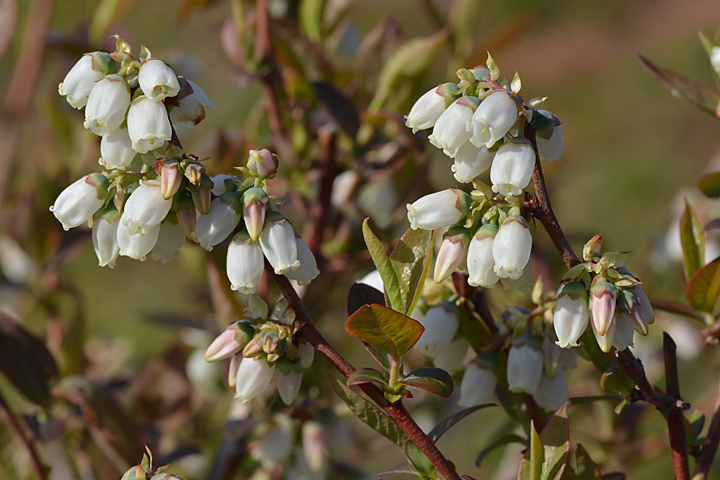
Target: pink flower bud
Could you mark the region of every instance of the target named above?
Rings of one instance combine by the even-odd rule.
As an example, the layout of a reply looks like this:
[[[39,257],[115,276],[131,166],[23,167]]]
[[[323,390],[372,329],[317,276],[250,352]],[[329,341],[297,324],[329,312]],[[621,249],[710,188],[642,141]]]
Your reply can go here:
[[[463,227],[450,229],[441,245],[436,260],[433,279],[437,283],[441,283],[447,278],[459,267],[465,262],[469,240],[468,232]]]
[[[226,359],[234,355],[239,352],[244,348],[245,344],[241,343],[236,340],[236,334],[237,330],[236,326],[233,324],[227,327],[211,344],[206,351],[204,357],[207,362],[212,362]]]
[[[605,281],[599,281],[592,286],[591,291],[591,308],[592,320],[595,328],[599,335],[606,335],[614,319],[615,315],[616,302],[618,293],[614,285]]]
[[[176,162],[166,162],[162,164],[160,173],[161,183],[161,191],[163,198],[168,199],[172,198],[181,186],[182,176],[180,175],[179,164]]]
[[[263,228],[267,206],[269,199],[267,193],[261,188],[251,188],[243,193],[243,216],[246,228],[252,240],[257,241]]]
[[[269,178],[277,171],[278,165],[278,158],[267,149],[261,149],[259,150],[250,150],[247,166],[250,170],[256,173],[263,178]]]

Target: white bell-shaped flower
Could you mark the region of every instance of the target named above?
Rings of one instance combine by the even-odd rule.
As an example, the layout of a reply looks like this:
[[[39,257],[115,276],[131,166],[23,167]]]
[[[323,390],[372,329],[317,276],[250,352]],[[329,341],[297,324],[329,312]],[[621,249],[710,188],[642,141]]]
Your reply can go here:
[[[617,351],[621,351],[631,346],[634,346],[634,335],[635,331],[632,326],[625,321],[625,319],[620,316],[616,315],[615,324],[615,333],[612,345]]]
[[[130,104],[130,90],[122,75],[111,74],[97,81],[89,95],[86,107],[84,127],[91,130],[95,134],[101,136],[111,133],[121,125],[124,120]]]
[[[128,168],[137,153],[132,147],[132,142],[130,139],[127,128],[117,128],[111,133],[103,135],[100,148],[101,156],[98,163],[108,169],[117,169],[124,170]]]
[[[119,253],[122,256],[127,256],[136,260],[145,261],[146,257],[154,247],[157,241],[160,229],[159,224],[150,229],[145,235],[136,234],[132,234],[126,226],[120,225],[117,232],[118,237]]]
[[[251,452],[251,456],[261,464],[263,469],[270,470],[279,465],[285,464],[292,450],[295,436],[292,419],[286,415],[279,414],[275,416],[268,430],[263,433],[259,441]]]
[[[81,59],[73,66],[66,76],[63,82],[59,84],[58,89],[60,95],[66,96],[69,104],[76,109],[81,109],[87,104],[89,96],[96,82],[115,70],[115,63],[106,52],[94,52],[92,53],[83,55]]]
[[[454,164],[452,168],[456,180],[461,183],[469,183],[479,175],[486,171],[492,164],[495,156],[495,152],[490,152],[486,147],[482,146],[478,148],[469,142],[467,142],[459,148],[454,159]]]
[[[530,258],[532,243],[532,236],[530,232],[529,227],[525,219],[519,216],[510,216],[501,225],[493,242],[493,256],[495,261],[494,272],[501,278],[509,278],[514,280],[519,279]]]
[[[515,139],[504,144],[498,149],[491,167],[490,176],[492,183],[492,190],[505,196],[518,196],[529,183],[533,172],[535,161],[535,154],[532,146],[527,140],[521,139]]]
[[[611,321],[608,326],[604,335],[601,335],[598,331],[595,322],[591,321],[590,323],[592,327],[595,338],[600,348],[603,352],[608,353],[612,349],[616,330],[618,321]]]
[[[222,201],[221,197],[214,199],[211,203],[210,210],[207,215],[201,215],[194,230],[191,235],[192,240],[200,244],[201,247],[209,251],[216,245],[220,243],[228,237],[239,223],[241,216],[237,214],[233,205]]]
[[[227,174],[219,174],[212,177],[213,186],[211,191],[214,196],[219,197],[227,191],[227,186],[225,181],[232,179],[232,176]]]
[[[256,357],[252,358],[243,358],[237,371],[235,387],[236,391],[235,397],[240,403],[244,403],[262,394],[269,386],[273,378],[275,370],[275,365],[270,366],[264,358]]]
[[[192,93],[179,99],[178,106],[172,108],[170,112],[170,118],[176,129],[191,129],[205,118],[206,115],[205,108],[216,109],[216,105],[210,101],[205,92],[197,85],[189,80],[185,80],[192,88]]]
[[[132,148],[139,153],[146,153],[161,147],[172,137],[172,129],[165,105],[161,102],[155,102],[145,96],[140,96],[134,100],[130,106],[127,117],[128,130],[132,143]]]
[[[146,181],[131,193],[124,207],[121,222],[130,232],[144,235],[151,229],[160,224],[168,214],[172,205],[172,199],[165,199],[162,194],[159,181]]]
[[[517,119],[518,113],[517,103],[503,90],[491,94],[480,102],[471,119],[466,125],[467,132],[471,132],[470,140],[477,148],[484,145],[489,148],[496,142],[506,135]]]
[[[439,350],[445,346],[451,343],[459,327],[459,311],[453,302],[444,302],[429,308],[421,322],[425,330],[415,346],[422,355],[432,358],[436,356]]]
[[[273,267],[276,274],[284,274],[289,271],[298,269],[300,266],[298,259],[298,253],[297,244],[294,231],[289,222],[284,217],[277,220],[269,217],[259,239],[263,252],[268,261]]]
[[[590,314],[588,307],[587,293],[584,286],[576,282],[572,282],[563,286],[559,294],[553,318],[554,328],[558,339],[557,343],[560,347],[565,348],[575,347],[579,345],[578,340],[584,332],[589,322]]]
[[[99,194],[98,187],[93,180],[98,174],[84,176],[73,183],[60,193],[50,210],[62,224],[65,230],[76,227],[86,222],[104,204],[104,200]]]
[[[251,240],[246,232],[240,232],[234,236],[227,250],[226,269],[227,276],[230,281],[232,290],[247,294],[251,294],[255,292],[257,285],[262,278],[264,271],[264,259],[262,249],[259,243]]]
[[[434,230],[451,226],[457,223],[468,213],[471,202],[471,198],[465,192],[455,189],[447,189],[427,195],[417,200],[412,204],[407,204],[408,218],[412,229]]]
[[[529,333],[522,334],[514,341],[512,346],[508,355],[507,376],[509,391],[516,392],[533,393],[537,387],[541,379],[543,371],[543,355],[538,341]]]
[[[456,373],[462,369],[463,361],[467,355],[470,348],[470,345],[466,339],[461,337],[445,345],[438,348],[435,356],[433,359],[433,365],[438,368],[445,370],[452,375]]]
[[[154,260],[159,261],[164,264],[169,262],[178,256],[180,248],[184,245],[186,238],[185,234],[180,224],[168,220],[160,223],[160,229],[157,241],[151,252],[151,256]]]
[[[463,376],[460,387],[460,398],[458,402],[459,405],[466,408],[487,403],[488,403],[494,392],[497,382],[497,377],[490,367],[486,365],[480,365],[475,362],[471,362],[467,367]]]
[[[592,321],[599,335],[605,335],[609,329],[611,324],[614,323],[618,292],[614,285],[605,281],[598,281],[591,287],[591,313]]]
[[[433,127],[438,119],[445,110],[445,96],[439,93],[440,87],[434,87],[419,98],[412,107],[409,113],[406,117],[406,126],[412,129],[413,133],[425,129]]]
[[[431,144],[443,150],[445,154],[452,158],[456,156],[457,150],[462,146],[470,139],[471,133],[466,130],[465,126],[470,122],[477,107],[478,99],[470,96],[463,96],[448,107],[440,116],[435,123],[432,134],[428,138]]]
[[[537,387],[532,395],[538,406],[545,410],[554,412],[568,402],[569,398],[569,390],[565,376],[562,372],[552,379],[543,375]]]
[[[507,291],[523,292],[532,287],[533,286],[532,277],[532,255],[525,266],[521,275],[517,279],[513,279],[506,277],[500,279],[504,290]]]
[[[548,129],[548,132],[542,132],[538,131],[536,138],[538,153],[541,159],[547,161],[553,161],[561,158],[564,148],[564,136],[562,124],[559,121],[552,113],[544,110],[538,110],[537,113],[545,117],[553,124],[551,129]]]
[[[300,263],[300,267],[295,270],[287,270],[284,275],[289,278],[296,281],[301,286],[307,285],[318,276],[320,272],[317,267],[317,262],[312,252],[304,240],[300,237],[296,235],[297,253],[297,258]]]
[[[102,216],[93,222],[92,235],[93,246],[98,260],[101,267],[107,266],[113,269],[119,254],[119,247],[117,237],[117,232],[120,222],[116,221],[112,223],[108,223]]]
[[[498,226],[491,224],[487,224],[482,226],[473,237],[469,243],[467,258],[468,284],[474,287],[493,288],[499,278],[494,270],[495,263],[492,251],[494,239],[498,231]]]
[[[300,389],[302,381],[302,373],[298,372],[288,372],[287,374],[283,374],[278,370],[277,379],[277,386],[278,392],[283,402],[287,405],[291,405],[294,401]]]
[[[174,97],[180,92],[180,85],[173,69],[166,64],[162,60],[150,58],[142,63],[138,76],[138,83],[144,94],[152,101],[159,102],[168,97]]]

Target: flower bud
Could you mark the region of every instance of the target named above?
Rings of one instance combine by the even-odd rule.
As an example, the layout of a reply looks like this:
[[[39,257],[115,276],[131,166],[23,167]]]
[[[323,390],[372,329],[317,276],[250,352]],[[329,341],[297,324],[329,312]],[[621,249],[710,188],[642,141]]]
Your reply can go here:
[[[196,209],[189,190],[184,189],[184,190],[178,192],[173,198],[173,205],[171,209],[176,212],[178,222],[186,236],[186,238],[191,239],[191,235],[194,231],[196,227],[199,214]]]
[[[107,187],[109,183],[105,177],[99,174],[91,174],[83,177],[76,181],[61,192],[50,209],[63,226],[65,230],[76,227],[87,221],[104,204]]]
[[[222,197],[213,200],[207,215],[201,215],[197,223],[195,230],[191,235],[192,240],[200,244],[201,247],[209,251],[216,245],[220,243],[228,237],[239,223],[241,217],[235,213],[235,208],[231,205],[222,201]]]
[[[538,406],[545,410],[554,412],[568,402],[569,398],[569,392],[565,374],[561,373],[552,379],[543,375],[537,387],[532,395]]]
[[[616,287],[611,283],[604,281],[598,281],[591,287],[591,309],[592,321],[599,335],[606,335],[614,319],[615,315],[616,302],[618,293]]]
[[[596,340],[600,348],[603,352],[607,353],[612,349],[617,325],[618,322],[612,320],[607,327],[605,335],[600,335],[597,329],[596,325],[594,321],[590,322],[592,327]]]
[[[160,229],[156,243],[151,252],[151,257],[155,260],[159,261],[164,264],[173,260],[179,253],[180,248],[184,245],[186,238],[185,234],[179,223],[174,223],[170,220],[166,220],[160,224]]]
[[[267,206],[269,199],[267,193],[261,188],[249,188],[243,195],[243,215],[245,226],[252,240],[257,241],[263,228]]]
[[[99,262],[99,267],[107,266],[114,268],[119,252],[119,247],[117,239],[117,232],[120,222],[116,221],[112,224],[107,222],[102,216],[93,222],[92,235],[93,246]]]
[[[284,463],[292,450],[294,436],[292,420],[288,416],[282,415],[275,416],[276,423],[263,433],[258,445],[251,453],[253,458],[260,462],[264,469],[269,470],[276,466]]]
[[[186,167],[184,175],[192,185],[198,185],[202,182],[203,169],[201,165],[193,163]],[[224,189],[222,192],[215,195],[219,196],[226,191]]]
[[[286,277],[296,281],[301,286],[307,285],[318,276],[320,272],[317,267],[317,262],[312,252],[304,240],[300,237],[296,235],[297,254],[297,258],[300,263],[300,267],[295,270],[289,270],[284,273]]]
[[[619,291],[616,304],[617,306],[617,310],[625,321],[636,331],[642,335],[647,335],[648,331],[648,324],[643,316],[638,297],[634,292],[634,290],[626,290],[624,289]]]
[[[244,403],[262,394],[270,384],[273,378],[275,366],[270,366],[264,358],[255,357],[253,358],[244,358],[241,362],[237,372],[236,383],[236,393],[235,397],[240,403]]]
[[[479,358],[472,362],[468,365],[462,379],[460,387],[460,398],[458,402],[460,406],[468,408],[474,406],[488,403],[494,392],[497,382],[497,378],[492,368],[497,368],[497,361],[492,354],[482,354]]]
[[[130,103],[130,90],[123,77],[112,73],[97,81],[89,95],[86,108],[84,127],[91,130],[95,134],[101,136],[111,133],[121,125],[124,119]]]
[[[259,238],[263,252],[268,261],[273,267],[276,274],[283,274],[290,270],[297,270],[300,266],[298,259],[297,244],[294,231],[289,222],[279,214],[275,214],[269,218]]]
[[[149,254],[157,241],[160,229],[160,224],[149,229],[146,234],[142,235],[138,234],[131,234],[127,227],[120,225],[118,228],[118,236],[119,254],[122,256],[127,256],[136,260],[145,261],[147,254]]]
[[[421,96],[415,103],[406,117],[406,126],[412,129],[413,133],[428,128],[433,127],[438,119],[445,110],[445,102],[446,96],[442,92],[442,85],[441,85],[430,90]],[[457,89],[457,84],[454,88]]]
[[[259,150],[250,150],[247,165],[248,169],[256,173],[263,178],[269,178],[278,170],[278,161],[277,156],[273,154],[267,149],[261,149]]]
[[[437,283],[441,283],[465,262],[469,240],[469,235],[466,229],[462,227],[453,227],[446,235],[440,247],[436,260],[433,279]]]
[[[458,329],[459,323],[459,312],[457,306],[451,302],[444,302],[430,308],[421,322],[425,330],[415,346],[422,355],[433,358],[437,355],[439,349],[451,343]]]
[[[550,162],[558,159],[562,156],[564,147],[564,137],[562,125],[558,119],[550,112],[543,110],[537,110],[537,113],[548,119],[549,127],[542,130],[538,129],[536,138],[538,153],[541,159]]]
[[[593,258],[599,256],[602,249],[603,238],[601,234],[597,234],[586,243],[583,247],[583,261],[589,262],[593,260]]]
[[[67,97],[67,101],[73,108],[80,109],[86,105],[91,92],[96,83],[108,74],[112,73],[116,70],[115,63],[106,52],[92,52],[94,53],[84,54],[68,73],[63,82],[59,84],[58,89],[60,95]]]
[[[471,120],[478,104],[478,99],[470,96],[463,96],[452,104],[440,115],[435,124],[432,133],[428,138],[431,144],[442,149],[445,154],[452,158],[456,156],[457,150],[467,142],[470,138],[472,134],[464,128]]]
[[[146,472],[144,470],[140,465],[138,465],[131,468],[124,473],[121,480],[146,480],[147,478]]]
[[[128,131],[132,142],[132,148],[139,153],[146,153],[161,147],[172,137],[172,128],[170,123],[165,105],[161,102],[156,102],[145,96],[141,96],[132,101],[127,116]]]
[[[494,270],[495,261],[492,252],[493,242],[498,230],[498,226],[491,224],[487,224],[482,226],[473,237],[470,242],[467,255],[468,285],[475,287],[480,286],[484,288],[493,288],[499,278]]]
[[[257,285],[261,280],[264,272],[264,261],[262,249],[259,243],[252,241],[244,230],[234,236],[227,250],[226,272],[231,284],[232,290],[246,294],[250,294],[254,293]]]
[[[474,146],[471,142],[467,142],[459,148],[454,159],[454,164],[452,168],[456,180],[461,183],[470,183],[479,175],[486,171],[492,164],[495,156],[495,152],[490,152],[487,148],[483,146],[479,148]]]
[[[315,349],[310,343],[304,342],[301,341],[299,345],[299,356],[302,368],[309,368],[312,364],[314,359]]]
[[[168,199],[172,198],[180,188],[183,176],[180,174],[179,165],[177,162],[164,162],[161,167],[160,173],[161,185],[161,191],[163,198]]]
[[[176,129],[191,129],[205,118],[206,115],[205,108],[216,109],[215,104],[209,100],[206,93],[199,86],[187,79],[182,79],[181,83],[186,84],[192,88],[192,93],[183,97],[181,92],[178,102],[178,106],[173,107],[170,113],[171,120]],[[185,90],[185,85],[181,85],[181,90]]]
[[[172,200],[163,198],[160,183],[156,181],[146,181],[131,193],[124,207],[121,219],[121,223],[126,226],[129,231],[140,235],[144,235],[152,228],[159,225],[160,223],[168,214],[172,205]]]
[[[651,324],[655,322],[655,317],[654,312],[649,299],[640,285],[634,285],[633,291],[636,295],[639,307],[639,313],[644,320],[647,324]]]
[[[125,170],[131,164],[137,153],[132,147],[132,143],[129,136],[127,128],[117,128],[111,133],[103,135],[101,142],[101,157],[98,163],[108,169],[116,169]]]
[[[543,355],[538,342],[532,334],[526,333],[517,338],[513,343],[508,355],[507,376],[509,389],[513,392],[518,392],[533,393],[540,382],[543,370]]]
[[[578,341],[588,325],[590,314],[588,307],[587,294],[584,286],[576,282],[570,282],[562,287],[558,295],[558,299],[553,318],[554,329],[558,339],[557,345],[563,348],[575,347],[578,346]]]
[[[277,386],[278,392],[283,402],[287,405],[291,405],[294,401],[299,391],[302,380],[302,373],[293,371],[284,374],[278,371],[277,380]]]
[[[493,255],[495,261],[494,272],[501,278],[509,278],[515,280],[519,279],[530,258],[532,243],[532,236],[527,223],[523,217],[519,216],[509,216],[500,227],[492,245]]]
[[[311,472],[317,473],[321,471],[325,462],[326,438],[325,432],[323,427],[318,421],[312,420],[308,420],[303,423],[301,431],[303,456],[308,467]]]
[[[231,358],[228,370],[228,386],[233,389],[237,388],[236,387],[237,376],[240,365],[244,358],[241,353],[237,353],[231,357]]]
[[[471,203],[471,197],[464,192],[456,189],[448,189],[430,194],[420,198],[412,204],[407,204],[408,218],[412,229],[420,228],[424,230],[433,230],[448,227],[457,223],[466,215],[469,210]]]
[[[634,333],[635,331],[632,326],[621,317],[616,315],[614,322],[616,326],[614,335],[612,345],[617,351],[622,351],[629,347],[634,345]]]
[[[521,195],[524,188],[528,185],[532,175],[535,162],[535,155],[532,145],[525,139],[514,138],[510,141],[505,143],[498,149],[491,167],[491,171],[490,175],[492,183],[492,190],[505,196],[516,196]]]
[[[226,359],[234,355],[239,352],[244,348],[245,344],[241,343],[236,340],[236,336],[237,328],[235,324],[231,324],[212,342],[206,351],[204,357],[206,362],[212,362]]]
[[[516,102],[504,90],[493,93],[480,102],[471,119],[466,124],[466,130],[471,133],[470,141],[477,147],[484,145],[489,148],[496,142],[506,135],[517,119],[518,110]]]
[[[466,339],[461,337],[443,346],[439,346],[433,360],[433,365],[438,368],[445,370],[452,375],[458,372],[462,367],[463,361],[467,355],[470,348],[470,345]]]
[[[142,63],[138,76],[138,81],[139,85],[146,97],[155,102],[161,102],[164,98],[178,95],[180,88],[177,77],[173,69],[166,64],[162,60],[150,58]]]

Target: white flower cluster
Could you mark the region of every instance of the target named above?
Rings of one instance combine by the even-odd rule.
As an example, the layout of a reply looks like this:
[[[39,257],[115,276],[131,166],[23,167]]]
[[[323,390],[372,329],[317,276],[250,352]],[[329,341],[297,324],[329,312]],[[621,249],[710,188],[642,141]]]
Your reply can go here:
[[[248,294],[253,293],[264,273],[264,257],[276,270],[304,286],[318,275],[315,258],[303,240],[296,236],[291,225],[276,208],[280,201],[269,196],[268,180],[277,173],[278,159],[267,150],[250,150],[247,167],[239,167],[240,175],[209,177],[202,162],[192,155],[185,155],[173,141],[173,130],[197,124],[205,117],[205,107],[215,108],[200,87],[181,77],[177,77],[172,69],[144,48],[138,62],[130,54],[130,47],[117,37],[117,51],[112,54],[96,52],[84,56],[67,75],[59,90],[73,107],[86,109],[85,127],[102,137],[100,163],[106,171],[85,176],[68,187],[59,195],[51,209],[66,230],[90,221],[93,231],[93,243],[100,265],[113,267],[119,255],[143,261],[148,254],[164,263],[173,259],[188,238],[209,250],[234,234],[227,254],[227,274],[233,290]],[[137,169],[132,163],[139,152],[142,160]]]
[[[236,397],[242,404],[260,395],[275,381],[278,392],[283,402],[289,405],[293,402],[300,388],[302,379],[302,369],[311,366],[314,355],[314,349],[310,344],[302,343],[293,335],[295,328],[295,314],[284,298],[278,303],[272,313],[268,317],[268,307],[259,297],[252,295],[245,310],[243,319],[230,325],[211,343],[205,354],[205,360],[209,362],[231,359],[228,377],[229,387],[236,389]]]

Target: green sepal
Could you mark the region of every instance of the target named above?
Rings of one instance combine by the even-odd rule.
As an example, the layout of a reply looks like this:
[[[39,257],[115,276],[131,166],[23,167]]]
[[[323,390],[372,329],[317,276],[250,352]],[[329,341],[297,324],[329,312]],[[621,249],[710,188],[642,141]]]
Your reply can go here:
[[[488,56],[486,64],[490,73],[490,78],[492,82],[497,81],[500,75],[500,70],[490,53],[488,51]]]
[[[116,52],[131,54],[131,48],[129,44],[122,39],[119,35],[116,34],[112,36],[115,38],[116,42]]]
[[[97,199],[105,201],[109,195],[109,191],[110,183],[108,179],[103,175],[99,173],[91,173],[86,177],[85,182],[86,183],[93,186],[97,188]]]
[[[220,197],[220,201],[231,206],[236,215],[243,215],[243,199],[240,195],[235,192],[224,192]]]
[[[105,52],[96,51],[96,52],[88,53],[84,54],[92,58],[92,69],[96,71],[104,73],[105,75],[109,74],[113,74],[117,72],[117,66],[115,60],[111,56],[111,55]]]
[[[572,300],[576,300],[579,298],[588,299],[588,293],[586,287],[580,283],[573,281],[564,284],[557,290],[557,294],[558,298],[565,295],[569,296]]]
[[[516,71],[510,86],[511,86],[511,91],[515,93],[519,93],[522,87],[522,83],[520,78],[518,72]]]
[[[147,60],[152,59],[152,55],[150,50],[145,46],[141,44],[141,49],[139,57],[139,61],[142,63],[146,61]]]

